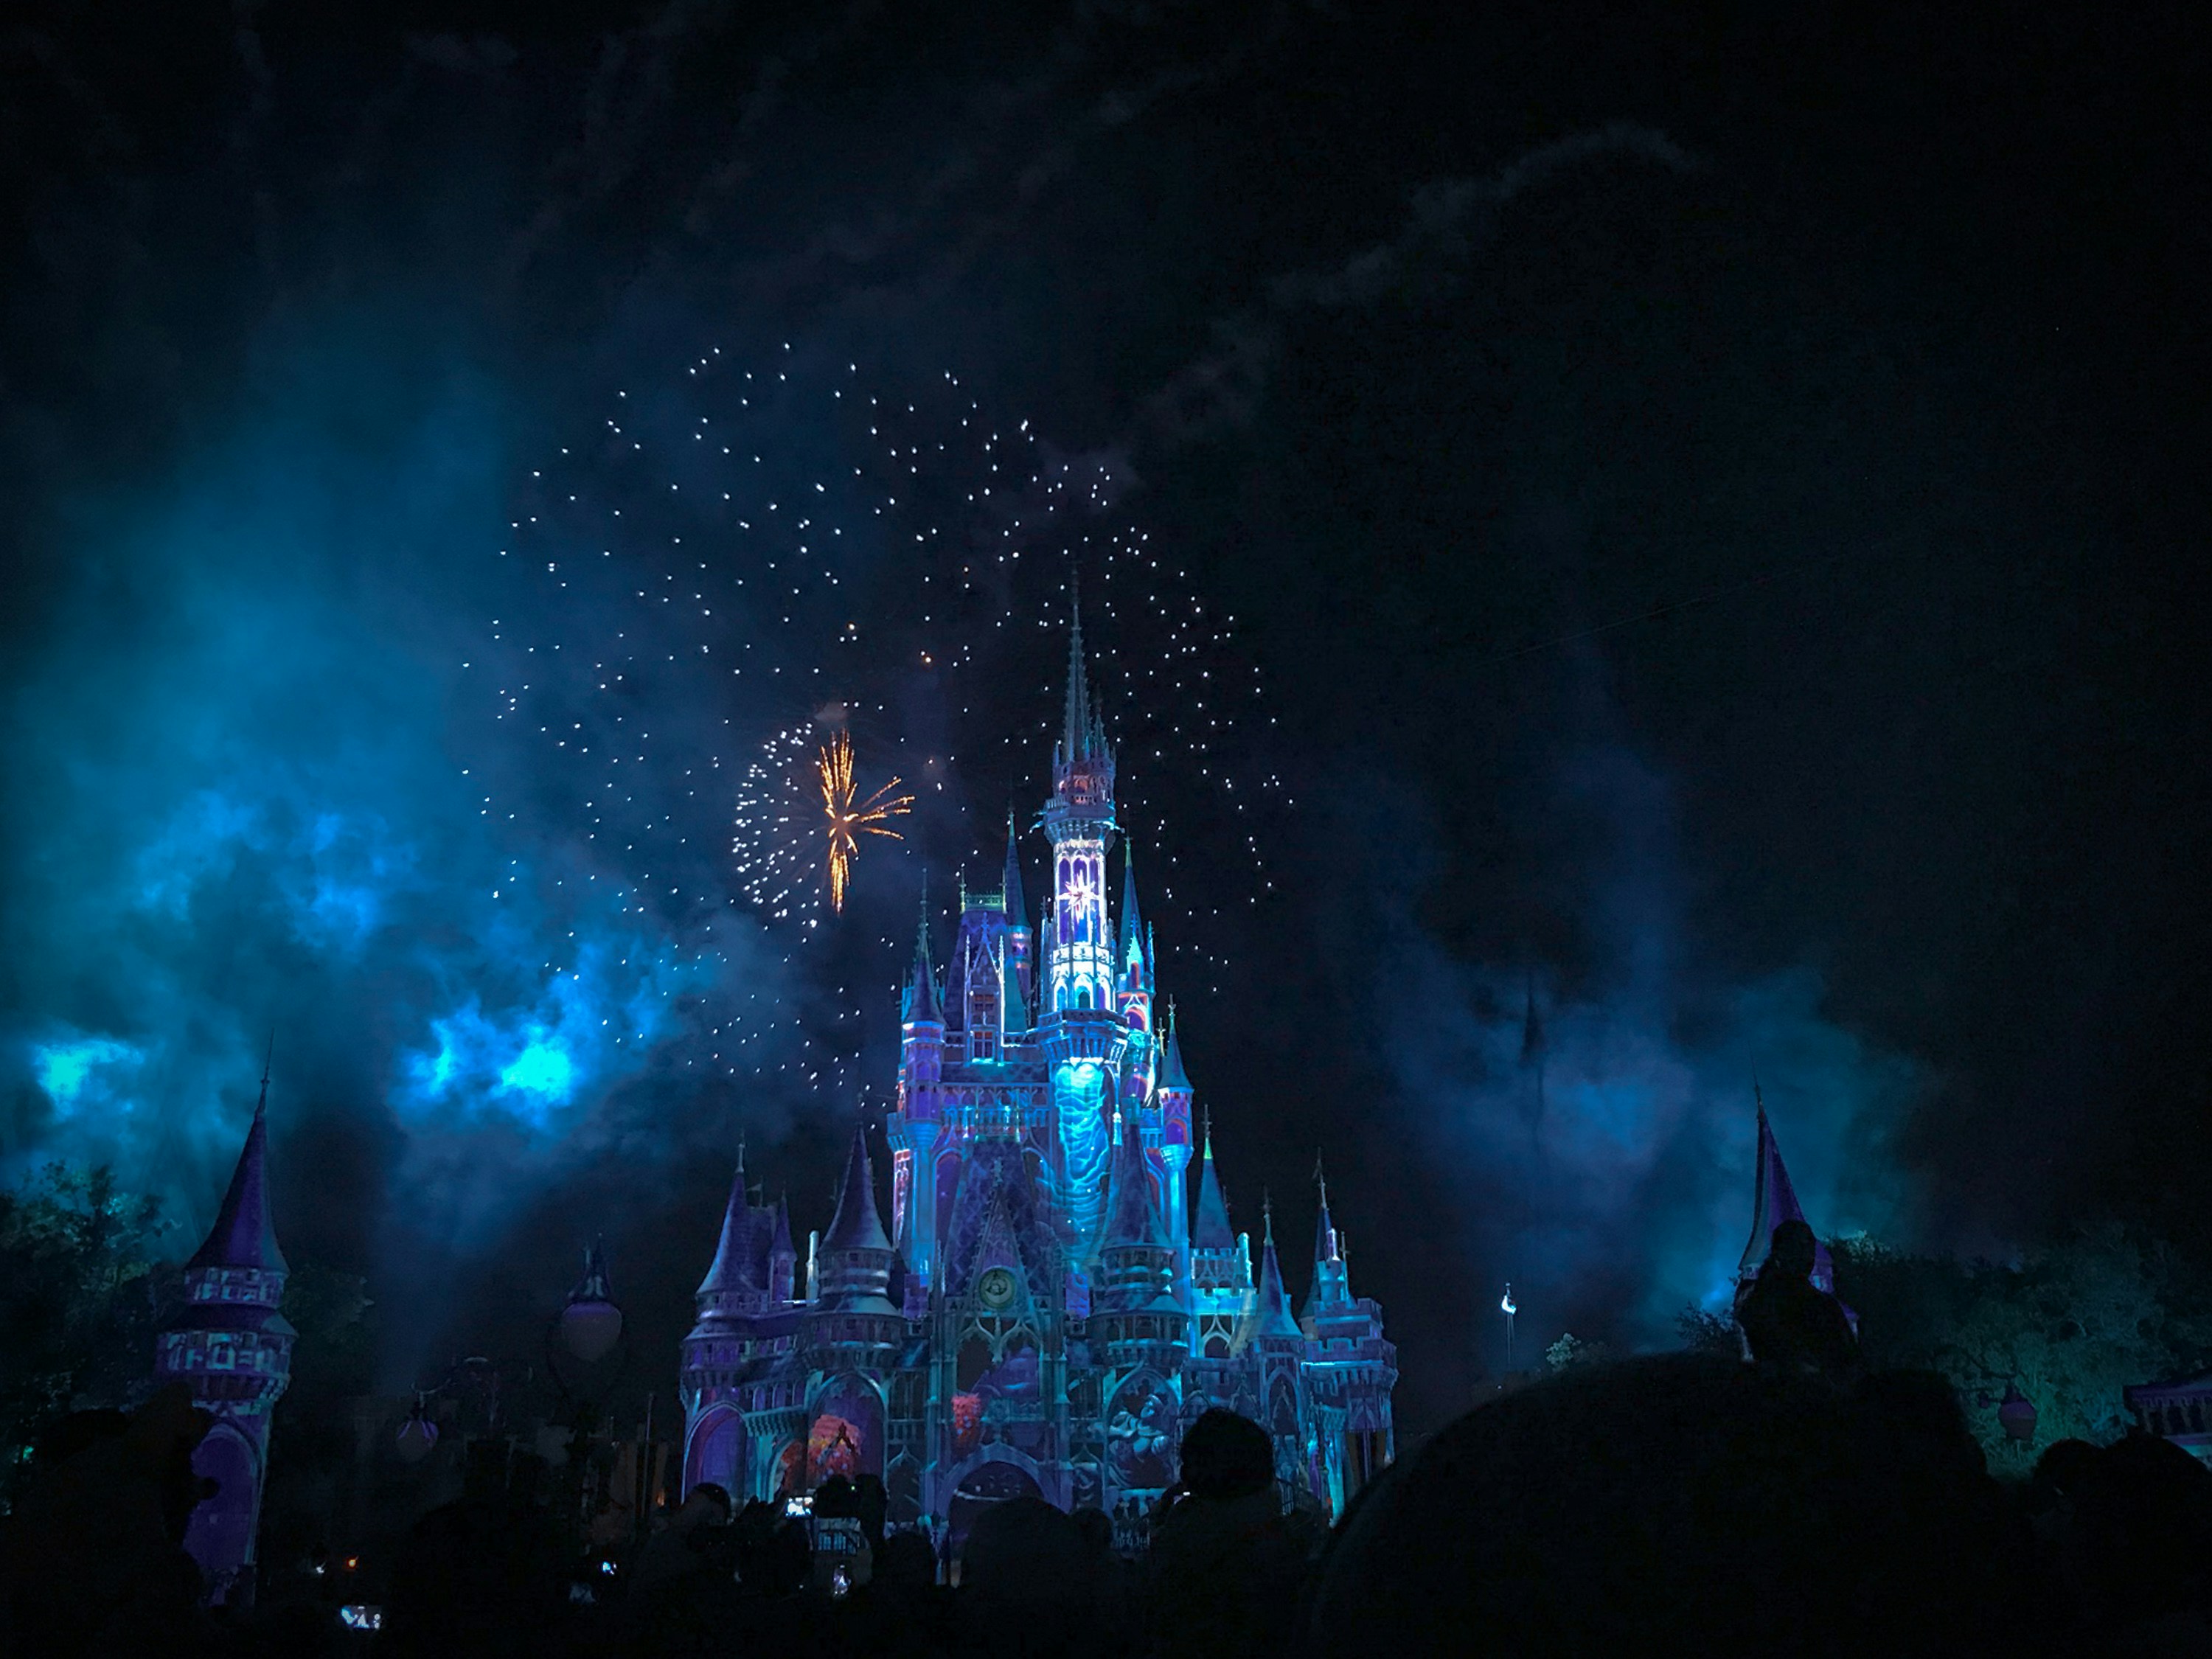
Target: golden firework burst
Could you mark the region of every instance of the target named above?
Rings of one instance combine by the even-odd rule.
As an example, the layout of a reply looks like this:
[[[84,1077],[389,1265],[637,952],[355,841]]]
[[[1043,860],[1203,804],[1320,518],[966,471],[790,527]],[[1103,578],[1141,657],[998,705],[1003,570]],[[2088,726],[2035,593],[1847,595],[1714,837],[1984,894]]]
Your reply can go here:
[[[891,795],[902,781],[896,777],[863,799],[859,795],[849,733],[840,731],[821,749],[817,760],[827,841],[826,870],[832,910],[841,915],[852,866],[858,853],[858,836],[864,833],[902,840],[899,833],[884,826],[884,819],[909,813],[914,799],[911,794]]]

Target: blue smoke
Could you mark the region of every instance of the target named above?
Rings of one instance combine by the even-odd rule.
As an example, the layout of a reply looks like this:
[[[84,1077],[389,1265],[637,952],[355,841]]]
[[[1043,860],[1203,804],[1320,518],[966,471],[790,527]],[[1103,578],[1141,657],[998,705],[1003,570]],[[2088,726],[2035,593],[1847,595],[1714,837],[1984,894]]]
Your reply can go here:
[[[126,1184],[161,1195],[184,1235],[205,1225],[242,1138],[272,1030],[276,1157],[303,1123],[338,1120],[377,1170],[361,1199],[281,1215],[287,1243],[343,1259],[387,1226],[375,1194],[403,1190],[445,1251],[486,1251],[521,1207],[618,1140],[649,1159],[726,1127],[714,997],[734,986],[772,996],[785,970],[741,917],[716,927],[661,915],[593,849],[576,813],[512,790],[495,803],[472,718],[483,691],[469,678],[497,601],[485,573],[507,525],[509,410],[470,375],[425,374],[424,353],[362,335],[300,351],[225,442],[191,455],[172,479],[134,499],[70,502],[49,525],[52,597],[12,652],[0,760],[10,781],[0,814],[0,951],[13,975],[0,1015],[0,1177],[51,1157],[113,1162]],[[640,1082],[653,1085],[652,1137],[635,1136]],[[706,880],[720,849],[707,846],[678,877]]]
[[[1751,1228],[1756,1079],[1801,1201],[1823,1236],[1908,1225],[1912,1207],[1887,1141],[1927,1085],[1921,1067],[1836,1024],[1824,1010],[1821,976],[1802,963],[1737,977],[1705,962],[1690,943],[1678,896],[1669,791],[1633,757],[1610,752],[1575,757],[1564,769],[1565,791],[1579,811],[1596,817],[1601,846],[1581,884],[1580,956],[1573,974],[1456,962],[1400,909],[1382,976],[1386,1054],[1407,1111],[1443,1164],[1455,1194],[1456,1254],[1486,1307],[1510,1279],[1521,1309],[1520,1363],[1562,1329],[1633,1346],[1666,1346],[1685,1307],[1724,1310]]]

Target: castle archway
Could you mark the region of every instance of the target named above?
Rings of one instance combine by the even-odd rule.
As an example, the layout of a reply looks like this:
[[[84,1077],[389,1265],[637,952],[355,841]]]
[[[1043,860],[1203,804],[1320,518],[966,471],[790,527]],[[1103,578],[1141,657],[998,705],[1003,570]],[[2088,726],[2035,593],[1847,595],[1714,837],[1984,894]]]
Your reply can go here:
[[[697,1485],[711,1482],[721,1486],[740,1503],[747,1490],[744,1484],[745,1435],[742,1418],[733,1407],[725,1405],[712,1407],[694,1424],[685,1459],[682,1491],[687,1494]]]

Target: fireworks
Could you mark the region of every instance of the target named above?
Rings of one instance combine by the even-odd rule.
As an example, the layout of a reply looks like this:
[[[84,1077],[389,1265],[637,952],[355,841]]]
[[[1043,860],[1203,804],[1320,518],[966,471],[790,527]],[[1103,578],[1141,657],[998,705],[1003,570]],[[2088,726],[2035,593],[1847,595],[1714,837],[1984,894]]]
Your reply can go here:
[[[1274,883],[1260,848],[1266,815],[1289,799],[1271,764],[1260,672],[1182,557],[1162,548],[1122,506],[1128,479],[1118,456],[1055,452],[1027,421],[995,419],[953,376],[885,382],[849,362],[783,348],[702,354],[666,381],[624,394],[528,475],[498,544],[488,638],[467,655],[481,688],[487,765],[475,785],[486,818],[508,818],[520,793],[573,804],[578,863],[566,879],[611,896],[623,925],[705,965],[749,963],[741,996],[713,999],[700,1066],[838,1089],[853,1076],[865,995],[902,973],[913,937],[908,883],[855,883],[861,835],[900,838],[900,854],[997,872],[1005,810],[1027,811],[1045,795],[1064,680],[1071,589],[1080,580],[1095,676],[1123,765],[1120,817],[1149,860],[1146,896],[1183,919],[1160,939],[1164,965],[1194,994],[1217,980],[1225,912],[1256,904]],[[842,764],[912,781],[839,795]],[[824,917],[846,908],[862,925],[825,928]]]
[[[832,911],[842,915],[852,865],[857,856],[860,833],[902,840],[897,832],[884,826],[884,818],[908,814],[915,799],[911,794],[891,796],[902,781],[896,776],[863,799],[859,798],[850,735],[841,730],[820,750],[816,762],[826,835],[826,878]]]

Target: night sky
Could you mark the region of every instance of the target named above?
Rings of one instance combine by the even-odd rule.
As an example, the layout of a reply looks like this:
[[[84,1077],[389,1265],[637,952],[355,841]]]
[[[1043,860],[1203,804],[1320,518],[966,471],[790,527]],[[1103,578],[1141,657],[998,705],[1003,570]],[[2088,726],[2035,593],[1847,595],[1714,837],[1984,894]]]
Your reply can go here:
[[[653,1386],[666,1390],[740,1131],[756,1176],[818,1227],[854,1110],[884,1100],[924,875],[942,951],[960,876],[994,887],[1006,816],[1041,804],[1075,588],[1117,742],[1142,890],[1238,1225],[1257,1227],[1262,1188],[1302,1246],[1320,1153],[1358,1291],[1382,1299],[1402,1353],[1401,1423],[1442,1422],[1499,1365],[1498,1294],[1514,1282],[1522,1334],[1663,1345],[1680,1308],[1716,1296],[1744,1240],[1754,1075],[1816,1226],[1992,1255],[2113,1213],[2207,1246],[2207,34],[2179,8],[2046,9],[2010,24],[1904,8],[798,7],[187,4],[18,7],[0,34],[0,1160],[105,1158],[170,1203],[182,1255],[220,1194],[272,1030],[279,1225],[291,1258],[368,1275],[392,1389],[465,1349],[524,1354],[599,1231]],[[807,843],[775,821],[828,723],[850,730],[862,781],[917,793],[902,842],[869,844],[843,917],[817,902]]]

